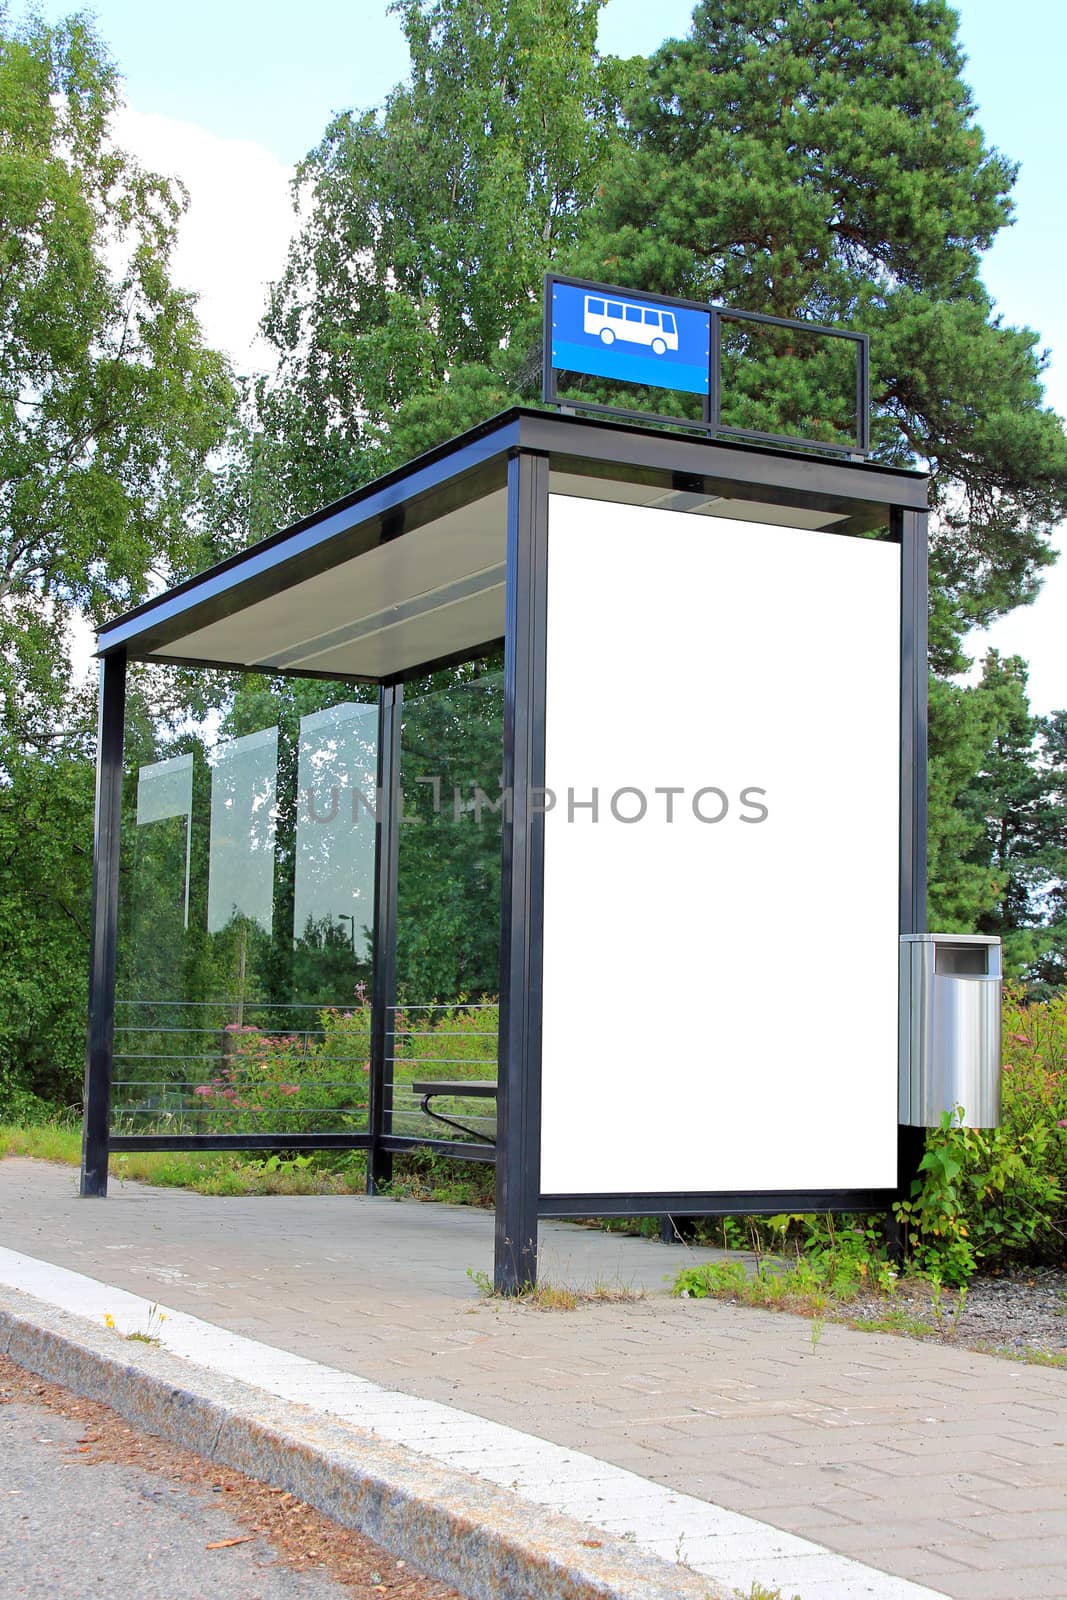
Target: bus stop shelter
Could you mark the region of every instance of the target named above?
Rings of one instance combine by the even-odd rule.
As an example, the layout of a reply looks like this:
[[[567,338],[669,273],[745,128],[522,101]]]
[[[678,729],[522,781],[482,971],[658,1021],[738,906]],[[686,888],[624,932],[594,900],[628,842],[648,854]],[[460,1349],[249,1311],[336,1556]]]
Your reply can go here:
[[[109,1151],[134,1148],[366,1149],[371,1191],[387,1181],[393,1156],[421,1145],[496,1164],[496,1285],[506,1292],[535,1281],[538,1217],[887,1210],[911,1176],[897,1098],[898,938],[925,931],[926,477],[844,456],[693,436],[691,432],[516,407],[109,623],[98,635],[101,673],[90,1015],[82,1195],[106,1195]],[[369,902],[369,1092],[365,1126],[339,1132],[202,1133],[191,1120],[145,1134],[115,1120],[113,1099],[127,664],[345,682],[358,694],[372,749]],[[398,1128],[394,1096],[400,753],[405,684],[503,649],[498,1017],[496,1140],[462,1141]],[[177,766],[139,787],[143,817],[167,814],[163,785],[184,780]]]

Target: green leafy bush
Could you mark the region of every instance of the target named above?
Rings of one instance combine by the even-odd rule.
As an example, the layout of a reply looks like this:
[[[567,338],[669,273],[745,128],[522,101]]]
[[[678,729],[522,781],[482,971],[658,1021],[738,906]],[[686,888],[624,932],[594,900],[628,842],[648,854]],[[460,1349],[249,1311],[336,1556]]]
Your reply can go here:
[[[895,1208],[902,1229],[907,1266],[942,1284],[963,1288],[977,1271],[1067,1262],[1067,994],[1028,1003],[1020,989],[1007,989],[1003,1009],[1003,1097],[1001,1126],[984,1130],[961,1128],[947,1115],[928,1133],[919,1172],[908,1197]],[[784,1293],[801,1296],[812,1289],[811,1274],[837,1299],[846,1299],[866,1286],[884,1287],[889,1265],[883,1219],[798,1215],[766,1218],[696,1219],[695,1241],[753,1253],[763,1272],[763,1256],[778,1256],[765,1267],[775,1281],[756,1292],[773,1302]],[[713,1272],[703,1292],[724,1292]],[[679,1279],[680,1287],[695,1295],[701,1288]],[[799,1275],[793,1256],[808,1263]]]
[[[711,1262],[681,1269],[673,1281],[673,1293],[685,1298],[734,1298],[749,1304],[821,1314],[829,1302],[847,1302],[872,1289],[887,1292],[893,1288],[897,1273],[873,1227],[849,1226],[837,1217],[782,1216],[769,1219],[765,1230],[752,1232],[755,1272],[739,1261]],[[793,1254],[765,1255],[762,1232],[768,1231],[782,1241],[793,1233]]]
[[[453,1004],[427,1008],[399,1009],[396,1014],[395,1075],[397,1079],[414,1077],[460,1079],[495,1079],[497,1073],[499,1009],[495,1001],[469,1002],[462,997]]]
[[[55,1115],[55,1108],[25,1087],[12,1067],[0,1062],[0,1123],[9,1123],[24,1126],[42,1125]]]
[[[369,1096],[370,1006],[362,1005],[349,1011],[325,1007],[319,1014],[316,1032],[269,1035],[256,1028],[231,1025],[226,1030],[229,1047],[223,1064],[209,1080],[196,1085],[193,1092],[201,1107],[212,1115],[212,1132],[238,1133],[286,1127],[297,1133],[363,1128]]]
[[[945,1283],[964,1285],[976,1270],[1033,1262],[1062,1262],[1067,1256],[1067,993],[1042,1003],[1025,1003],[1019,991],[1006,992],[1003,1015],[1003,1097],[1001,1126],[991,1130],[959,1128],[947,1114],[927,1137],[925,1154],[910,1197],[897,1208],[910,1258],[918,1267]]]

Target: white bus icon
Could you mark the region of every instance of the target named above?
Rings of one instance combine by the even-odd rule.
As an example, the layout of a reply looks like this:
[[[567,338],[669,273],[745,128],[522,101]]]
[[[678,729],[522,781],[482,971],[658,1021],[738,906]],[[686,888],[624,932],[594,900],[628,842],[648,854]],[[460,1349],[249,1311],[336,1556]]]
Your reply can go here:
[[[603,345],[610,346],[617,340],[649,346],[655,355],[663,355],[667,350],[678,351],[678,332],[674,313],[639,304],[586,294],[584,302],[584,331],[600,338]]]

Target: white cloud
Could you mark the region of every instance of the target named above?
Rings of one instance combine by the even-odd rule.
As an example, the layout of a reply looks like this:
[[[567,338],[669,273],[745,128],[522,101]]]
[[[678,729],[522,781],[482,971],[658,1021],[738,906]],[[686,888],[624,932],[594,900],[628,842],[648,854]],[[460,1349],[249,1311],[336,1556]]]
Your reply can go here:
[[[265,372],[274,365],[270,348],[257,332],[270,284],[280,276],[295,222],[289,187],[293,171],[263,146],[252,141],[220,137],[196,125],[125,106],[116,118],[115,140],[149,170],[181,178],[190,194],[190,205],[180,224],[172,268],[173,281],[199,295],[199,317],[209,344],[227,353],[240,373]]]
[[[269,371],[274,365],[271,349],[258,332],[270,284],[280,276],[295,225],[289,186],[294,171],[254,141],[220,137],[201,127],[161,115],[144,113],[125,105],[115,119],[114,142],[135,157],[143,168],[182,180],[189,194],[189,206],[180,221],[172,263],[172,281],[198,295],[198,314],[208,344],[228,355],[237,372],[247,375]],[[86,617],[72,617],[72,653],[76,678],[95,672],[95,635]]]

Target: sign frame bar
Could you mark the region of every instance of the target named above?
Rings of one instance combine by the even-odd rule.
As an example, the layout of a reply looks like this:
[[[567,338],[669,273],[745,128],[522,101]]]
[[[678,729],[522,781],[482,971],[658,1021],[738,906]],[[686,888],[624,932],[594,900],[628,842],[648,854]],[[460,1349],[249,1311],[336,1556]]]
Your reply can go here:
[[[543,319],[542,402],[573,413],[581,412],[696,431],[710,438],[718,437],[818,451],[864,460],[870,453],[870,336],[866,333],[798,319],[791,319],[635,289],[549,272],[544,278]],[[568,369],[554,366],[552,356],[553,298],[556,285],[596,292],[604,296],[699,312],[709,317],[709,380],[700,420],[673,416],[571,398],[561,399],[558,390],[558,372]],[[790,329],[826,338],[844,339],[857,345],[855,398],[856,412],[856,434],[854,440],[842,443],[738,427],[722,421],[721,337],[723,321],[753,323]]]

